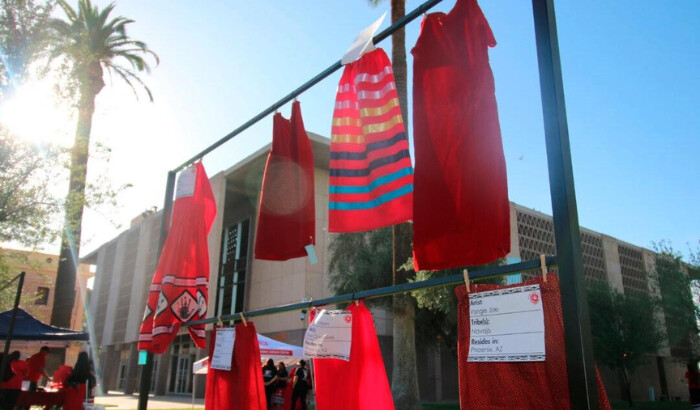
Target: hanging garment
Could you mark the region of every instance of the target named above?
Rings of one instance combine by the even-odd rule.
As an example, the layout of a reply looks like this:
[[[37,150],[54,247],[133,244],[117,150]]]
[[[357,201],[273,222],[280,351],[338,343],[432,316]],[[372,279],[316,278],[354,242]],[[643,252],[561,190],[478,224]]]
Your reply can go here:
[[[506,169],[494,90],[494,81],[488,58],[488,47],[493,47],[496,43],[487,21],[475,0],[459,0],[449,13],[430,13],[423,19],[420,37],[412,51],[414,58],[413,115],[415,159],[415,194],[413,214],[413,227],[414,265],[416,270],[436,270],[489,263],[507,254],[510,249],[510,232]]]
[[[413,172],[391,64],[383,49],[377,49],[364,55],[357,61],[346,65],[338,87],[332,127],[329,190],[329,232],[355,232],[375,229],[407,221],[412,218]]]
[[[265,391],[260,362],[260,354],[256,330],[254,325],[250,320],[247,324],[239,323],[235,325],[235,340],[230,371],[213,369],[209,367],[206,379],[205,404],[205,410],[267,410],[267,404],[265,396]],[[216,326],[211,337],[209,357],[212,357],[216,339]]]
[[[154,353],[164,353],[177,334],[182,322],[204,319],[207,313],[209,265],[209,258],[207,238],[216,214],[216,205],[211,186],[203,166],[200,162],[182,171],[178,178],[170,228],[153,279],[149,292],[148,301],[139,335],[138,350],[147,350]],[[206,348],[204,324],[186,327],[196,346],[200,348]]]
[[[479,292],[530,285],[539,283],[544,320],[546,360],[537,362],[468,362],[470,339],[470,302],[469,295],[464,285],[457,287],[455,291],[458,301],[458,359],[460,409],[517,409],[521,408],[563,410],[570,409],[567,367],[560,292],[557,275],[549,274],[545,283],[540,276],[520,284],[504,286],[485,284],[471,285],[471,292]],[[600,409],[612,409],[604,387],[596,368],[599,405]]]
[[[305,246],[315,244],[314,164],[312,147],[305,130],[299,102],[294,101],[290,120],[284,119],[280,113],[275,114],[273,120],[273,134],[272,147],[267,160],[261,191],[255,248],[255,258],[260,259],[281,261],[306,256]]]
[[[363,409],[382,410],[393,410],[394,406],[386,371],[381,354],[371,313],[361,301],[357,304],[352,304],[346,309],[352,312],[352,341],[349,361],[337,359],[313,359],[313,365],[316,394],[316,405],[318,410],[359,410]],[[315,315],[313,311],[309,318],[312,322]]]

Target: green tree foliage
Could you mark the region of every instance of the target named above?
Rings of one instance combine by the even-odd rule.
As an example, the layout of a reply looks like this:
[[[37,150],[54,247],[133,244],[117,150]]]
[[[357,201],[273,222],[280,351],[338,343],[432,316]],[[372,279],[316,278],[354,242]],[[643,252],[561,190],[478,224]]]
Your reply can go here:
[[[1,0],[0,5],[0,92],[4,98],[13,93],[17,86],[26,80],[30,72],[29,67],[44,51],[46,44],[46,32],[47,22],[50,16],[53,1],[19,0]]]
[[[143,42],[131,39],[126,33],[126,27],[134,21],[120,16],[112,18],[111,14],[115,7],[113,3],[101,10],[89,0],[79,0],[77,11],[64,0],[57,1],[64,14],[65,19],[51,19],[49,23],[51,30],[51,46],[49,61],[61,60],[77,93],[77,124],[73,146],[71,150],[69,186],[65,202],[65,223],[62,236],[56,285],[56,302],[53,307],[51,324],[68,328],[75,296],[74,290],[80,242],[83,211],[86,201],[86,184],[92,121],[95,108],[95,98],[105,86],[103,75],[106,70],[126,82],[136,92],[137,87],[145,91],[151,101],[153,95],[137,74],[151,71],[146,58],[151,55],[158,63],[158,57]]]
[[[647,355],[654,355],[662,345],[664,337],[658,320],[659,316],[660,302],[657,298],[644,293],[636,293],[624,294],[610,287],[608,283],[599,281],[588,284],[587,293],[590,309],[589,314],[595,354],[597,362],[608,366],[617,371],[623,391],[623,396],[631,403],[631,371],[647,360]]]
[[[60,211],[59,203],[49,191],[47,181],[52,181],[56,169],[58,156],[55,150],[43,148],[12,138],[0,124],[0,242],[13,242],[30,247],[53,241],[56,237],[57,231],[52,228],[52,221]]]
[[[662,242],[654,245],[657,252],[655,274],[661,297],[661,305],[665,319],[668,341],[674,356],[682,357],[689,360],[695,358],[699,353],[698,329],[697,320],[700,315],[698,308],[693,302],[691,291],[691,280],[689,275],[695,267],[684,263],[681,255],[673,250],[670,244]]]
[[[345,294],[392,285],[392,235],[391,228],[384,228],[367,232],[350,233],[340,234],[334,236],[329,247],[331,258],[329,263],[330,281],[330,288],[337,294]],[[387,308],[389,299],[385,298],[366,301],[370,304],[382,304]]]

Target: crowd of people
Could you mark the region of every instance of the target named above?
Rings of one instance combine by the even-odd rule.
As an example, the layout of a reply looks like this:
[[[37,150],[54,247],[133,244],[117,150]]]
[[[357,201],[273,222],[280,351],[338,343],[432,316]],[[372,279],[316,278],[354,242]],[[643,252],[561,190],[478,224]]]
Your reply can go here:
[[[263,379],[265,386],[265,392],[269,410],[279,410],[288,409],[295,410],[299,409],[303,410],[307,410],[307,395],[312,386],[309,370],[306,367],[306,363],[303,359],[298,362],[297,367],[288,372],[284,362],[279,362],[276,367],[272,359],[268,359],[266,363],[262,366]]]
[[[2,410],[10,410],[14,407],[21,390],[35,391],[39,390],[38,384],[42,376],[48,381],[48,385],[56,390],[65,392],[65,402],[63,408],[67,410],[82,409],[82,404],[88,392],[92,390],[96,382],[92,362],[86,352],[80,352],[74,367],[64,365],[54,372],[53,378],[46,371],[46,358],[51,350],[46,346],[42,346],[39,351],[25,360],[21,359],[20,351],[15,351],[9,354],[6,366],[0,387],[3,391],[1,405]]]

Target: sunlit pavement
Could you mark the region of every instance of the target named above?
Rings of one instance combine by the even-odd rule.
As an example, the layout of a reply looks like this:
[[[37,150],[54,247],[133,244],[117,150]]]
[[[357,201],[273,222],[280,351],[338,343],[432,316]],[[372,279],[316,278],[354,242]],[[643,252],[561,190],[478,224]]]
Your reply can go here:
[[[105,410],[114,409],[121,409],[125,410],[138,408],[138,395],[124,395],[123,393],[115,391],[110,391],[107,395],[95,397],[95,404],[105,406]],[[178,395],[154,396],[150,394],[148,402],[148,409],[185,409],[193,407],[192,396]],[[194,399],[194,408],[204,408],[204,399]]]

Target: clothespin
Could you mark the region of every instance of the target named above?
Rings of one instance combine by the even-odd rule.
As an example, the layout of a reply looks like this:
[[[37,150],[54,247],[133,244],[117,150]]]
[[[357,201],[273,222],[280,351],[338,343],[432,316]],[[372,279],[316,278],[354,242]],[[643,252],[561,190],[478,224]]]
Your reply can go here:
[[[540,257],[540,262],[541,272],[543,280],[543,282],[547,283],[547,273],[546,258],[545,254],[541,254]]]
[[[463,271],[463,275],[467,293],[471,292],[470,291],[470,283],[468,271],[469,270],[465,269]]]
[[[217,319],[217,325],[220,327],[224,327],[224,325],[220,316],[218,316]]]
[[[359,306],[359,300],[354,300],[355,305],[358,306]]]
[[[243,312],[240,312],[240,317],[245,327],[246,326],[247,328],[247,322],[243,314]]]

